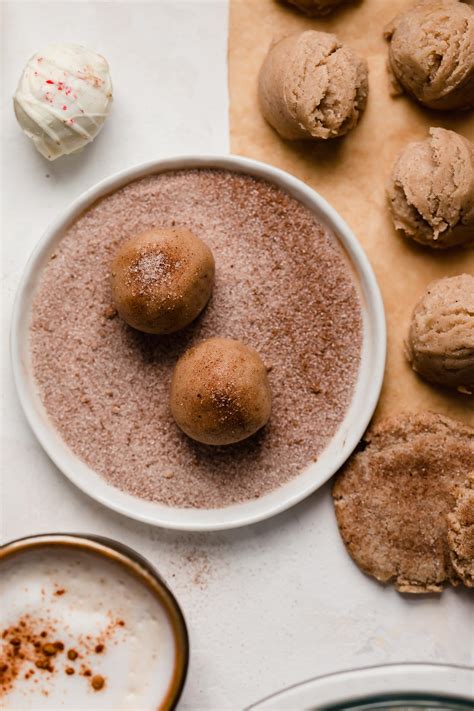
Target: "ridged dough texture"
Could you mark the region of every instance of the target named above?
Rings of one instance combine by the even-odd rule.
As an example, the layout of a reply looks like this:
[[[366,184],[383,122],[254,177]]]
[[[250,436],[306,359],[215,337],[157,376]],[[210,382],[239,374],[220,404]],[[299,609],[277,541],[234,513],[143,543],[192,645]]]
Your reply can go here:
[[[469,108],[474,106],[474,9],[468,4],[454,0],[427,0],[416,4],[408,11],[399,15],[387,26],[384,35],[390,41],[389,54],[389,68],[394,80],[394,93],[399,93],[404,90],[425,106],[434,109],[445,110]]]
[[[265,118],[282,137],[288,139],[327,139],[344,135],[356,125],[366,104],[368,91],[368,73],[366,60],[360,58],[333,34],[309,30],[287,36],[271,46],[260,71],[259,80],[259,97],[261,109]]]
[[[441,592],[446,583],[458,585],[460,580],[451,560],[451,553],[448,544],[448,516],[455,508],[457,488],[464,483],[471,469],[474,458],[474,428],[443,416],[427,412],[416,414],[402,414],[384,421],[367,432],[362,443],[364,449],[353,455],[337,477],[333,490],[335,510],[341,535],[352,558],[363,571],[384,583],[392,582],[400,592],[413,593]]]
[[[286,0],[286,2],[294,6],[303,12],[309,15],[319,16],[323,16],[331,12],[338,7],[353,2],[353,0]]]
[[[453,277],[446,277],[431,283],[426,292],[415,308],[412,316],[407,343],[407,356],[414,370],[428,381],[458,389],[468,394],[474,392],[474,275],[463,274]]]
[[[402,231],[404,235],[424,245],[436,248],[445,248],[474,241],[474,143],[453,131],[440,128],[430,128],[430,136],[421,141],[409,143],[396,160],[387,190],[390,206],[395,228]]]

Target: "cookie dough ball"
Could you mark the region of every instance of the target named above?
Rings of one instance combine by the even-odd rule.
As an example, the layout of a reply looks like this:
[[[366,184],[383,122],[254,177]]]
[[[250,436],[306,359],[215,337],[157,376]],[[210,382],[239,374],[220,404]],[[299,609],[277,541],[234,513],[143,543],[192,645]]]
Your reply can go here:
[[[474,392],[474,275],[463,274],[458,276],[441,279],[430,284],[425,294],[415,308],[412,317],[407,344],[407,356],[414,370],[428,381],[458,389],[462,392],[470,393]]]
[[[61,156],[74,153],[93,141],[103,126],[111,107],[112,99],[112,85],[108,64],[105,58],[95,52],[76,44],[55,44],[47,47],[30,58],[20,79],[14,98],[14,108],[17,119],[25,133],[32,141],[37,150],[51,162]]]
[[[385,37],[390,41],[389,56],[389,67],[394,79],[394,93],[399,93],[403,89],[428,108],[444,110],[467,108],[474,106],[474,11],[471,6],[457,0],[427,0],[417,4],[406,12],[396,17],[385,30]]]
[[[443,248],[474,241],[474,144],[456,132],[439,128],[431,128],[429,137],[424,140],[408,144],[396,161],[387,191],[395,228],[401,230],[404,235],[424,245],[436,248]]]
[[[454,509],[456,488],[464,482],[471,469],[474,456],[474,429],[458,421],[432,413],[426,412],[415,414],[407,413],[383,420],[364,435],[363,445],[349,460],[336,479],[333,490],[334,505],[341,535],[350,554],[363,571],[384,583],[392,582],[400,592],[409,593],[441,592],[445,583],[459,584],[459,578],[451,562],[448,546],[448,514]]]
[[[257,352],[238,341],[225,338],[211,338],[196,345],[186,352],[177,363],[172,380],[170,402],[172,414],[179,427],[192,439],[211,445],[225,445],[238,442],[251,436],[268,422],[271,411],[271,394],[266,368]]]
[[[147,333],[168,334],[183,328],[193,321],[205,307],[211,295],[214,279],[215,267],[213,255],[205,243],[190,231],[183,228],[151,230],[134,237],[120,246],[112,265],[112,293],[119,315],[133,328]]]
[[[262,113],[266,120],[284,139],[327,139],[344,135],[356,125],[366,104],[368,89],[368,73],[366,61],[360,58],[333,34],[309,30],[287,36],[271,46],[261,68],[259,78],[259,99]]]
[[[455,506],[452,512],[447,516],[448,526],[448,544],[453,568],[466,587],[474,588],[474,470],[464,484],[457,489]]]
[[[323,16],[329,13],[337,7],[353,2],[353,0],[285,0],[290,4],[296,7],[303,12],[311,16]]]

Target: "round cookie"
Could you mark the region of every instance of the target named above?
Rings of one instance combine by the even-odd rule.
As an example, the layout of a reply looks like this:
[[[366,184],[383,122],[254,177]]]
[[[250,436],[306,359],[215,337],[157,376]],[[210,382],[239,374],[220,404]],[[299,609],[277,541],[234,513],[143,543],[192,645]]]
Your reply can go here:
[[[133,237],[121,245],[112,264],[112,295],[119,314],[133,328],[147,333],[168,334],[183,328],[193,321],[205,307],[211,295],[215,271],[214,259],[211,251],[204,242],[187,229],[180,228],[150,230]]]
[[[387,189],[388,197],[395,228],[402,231],[405,236],[423,245],[435,248],[445,248],[474,241],[474,143],[453,131],[440,128],[430,128],[430,136],[422,141],[409,143],[396,160]]]
[[[265,120],[285,139],[328,139],[344,135],[356,125],[366,104],[368,91],[368,73],[366,60],[360,58],[333,34],[307,30],[283,38],[271,46],[260,70],[258,91],[261,110]]]
[[[328,14],[338,7],[354,1],[352,0],[286,0],[286,2],[294,6],[301,11],[311,16],[323,16]]]
[[[406,346],[406,355],[413,369],[422,377],[430,382],[458,389],[467,394],[474,392],[474,275],[463,274],[452,277],[446,277],[431,283],[413,311]]]
[[[224,445],[238,442],[251,436],[267,423],[271,412],[271,393],[266,368],[257,352],[239,341],[226,338],[211,338],[192,347],[178,361],[173,374],[170,396],[171,411],[178,426],[191,438],[202,443],[212,445]]]
[[[455,0],[426,0],[415,4],[412,8],[396,17],[386,28],[384,35],[390,42],[389,53],[389,68],[394,78],[394,93],[400,93],[402,89],[428,108],[444,110],[468,108],[474,106],[474,9],[466,3]]]
[[[467,587],[474,587],[474,472],[472,472],[465,483],[459,487],[456,493],[456,502],[453,512],[448,515],[448,542],[452,565],[458,576]]]
[[[384,583],[393,582],[398,591],[412,593],[441,592],[445,583],[458,584],[458,578],[451,562],[447,539],[447,514],[454,508],[455,500],[454,489],[464,481],[472,466],[474,454],[474,429],[454,420],[429,412],[418,414],[405,414],[387,419],[367,432],[360,448],[350,459],[338,476],[333,488],[334,507],[341,535],[352,558],[363,571]]]

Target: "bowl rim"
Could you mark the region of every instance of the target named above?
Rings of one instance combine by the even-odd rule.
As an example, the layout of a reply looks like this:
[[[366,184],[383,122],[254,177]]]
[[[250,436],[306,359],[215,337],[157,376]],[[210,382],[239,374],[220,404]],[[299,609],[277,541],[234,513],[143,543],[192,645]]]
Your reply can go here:
[[[352,708],[356,711],[357,705],[377,701],[402,700],[404,694],[409,701],[423,700],[423,696],[430,701],[441,700],[446,702],[463,703],[462,708],[468,708],[464,703],[470,701],[474,684],[474,669],[465,665],[447,664],[432,662],[395,662],[384,664],[367,666],[319,675],[289,686],[265,697],[247,707],[245,711],[283,710],[290,709],[315,708],[330,711]]]
[[[347,223],[323,197],[301,180],[278,168],[256,160],[236,155],[212,155],[186,155],[148,161],[117,172],[89,188],[65,208],[45,231],[28,259],[17,290],[12,315],[10,348],[14,380],[21,405],[30,427],[48,456],[63,474],[83,492],[106,507],[131,518],[150,524],[177,530],[198,531],[223,530],[256,523],[282,512],[304,499],[325,483],[346,461],[362,437],[374,413],[381,391],[386,361],[386,326],[383,302],[376,278],[365,252]],[[357,278],[366,314],[366,327],[371,331],[364,337],[363,348],[371,358],[370,373],[365,373],[365,389],[356,412],[355,394],[339,429],[327,444],[317,461],[288,482],[258,499],[216,509],[174,508],[134,497],[110,485],[70,451],[42,410],[42,403],[33,386],[33,378],[28,367],[28,341],[30,308],[35,290],[47,258],[72,223],[95,202],[127,184],[146,176],[170,171],[212,167],[259,177],[277,185],[308,207],[332,232],[345,252]],[[311,481],[301,480],[319,464],[324,473]],[[329,454],[330,447],[336,448],[336,438],[339,447],[335,453]],[[350,432],[347,423],[350,412],[352,420]],[[362,362],[356,387],[360,386]],[[299,479],[300,485],[293,485]]]
[[[50,548],[86,551],[100,557],[104,557],[123,567],[149,590],[165,611],[173,631],[176,648],[176,655],[173,672],[165,698],[160,701],[155,711],[173,711],[177,706],[183,691],[188,673],[190,652],[189,634],[183,611],[176,597],[157,569],[142,555],[129,546],[109,537],[96,534],[69,532],[65,533],[54,532],[25,536],[8,541],[0,546],[0,565],[12,557],[33,551]]]

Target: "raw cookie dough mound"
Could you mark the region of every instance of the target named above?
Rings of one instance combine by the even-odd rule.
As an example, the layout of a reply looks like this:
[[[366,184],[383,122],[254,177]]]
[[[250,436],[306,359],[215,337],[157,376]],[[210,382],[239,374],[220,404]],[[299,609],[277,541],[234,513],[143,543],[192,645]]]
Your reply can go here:
[[[344,135],[356,125],[366,104],[368,89],[368,73],[366,60],[360,58],[333,34],[309,30],[287,36],[271,46],[261,68],[259,78],[259,99],[263,116],[282,137],[288,139],[327,139]]]
[[[474,472],[472,472],[465,483],[457,489],[456,502],[453,512],[448,515],[448,542],[453,568],[466,587],[474,587]]]
[[[402,231],[405,236],[411,238],[421,244],[435,248],[445,248],[474,241],[474,144],[456,132],[439,128],[431,128],[429,137],[422,141],[409,143],[399,156],[394,167],[387,191],[395,228]]]
[[[225,338],[212,338],[198,344],[186,352],[177,363],[172,380],[170,402],[172,414],[178,425],[189,437],[203,443],[213,445],[224,445],[238,442],[252,435],[267,423],[271,410],[271,394],[266,368],[257,352],[240,342]]]
[[[334,505],[341,534],[350,554],[361,569],[381,582],[393,582],[398,591],[416,593],[441,592],[445,583],[459,584],[451,562],[447,539],[447,514],[453,510],[455,502],[455,488],[463,482],[471,469],[474,455],[474,429],[454,420],[431,413],[416,414],[405,414],[385,420],[367,432],[363,441],[364,449],[353,455],[337,477],[333,490]]]
[[[215,267],[213,255],[205,243],[190,231],[182,228],[150,230],[132,238],[120,246],[112,265],[112,293],[119,314],[132,327],[144,332],[158,334],[169,334],[187,326],[205,307],[211,295],[214,279]]]
[[[412,316],[407,343],[407,356],[414,370],[425,379],[431,382],[455,388],[467,393],[474,392],[474,276],[466,274],[453,277],[446,277],[431,283],[425,294],[415,308]]]
[[[323,16],[329,13],[339,6],[353,2],[353,0],[286,0],[286,2],[294,6],[309,15],[316,16]]]
[[[386,29],[384,35],[390,41],[389,56],[389,67],[394,79],[394,93],[400,93],[401,87],[421,103],[430,108],[443,110],[467,108],[474,106],[474,11],[472,7],[457,0],[425,0],[395,18]]]

